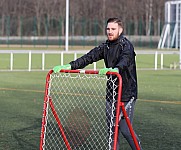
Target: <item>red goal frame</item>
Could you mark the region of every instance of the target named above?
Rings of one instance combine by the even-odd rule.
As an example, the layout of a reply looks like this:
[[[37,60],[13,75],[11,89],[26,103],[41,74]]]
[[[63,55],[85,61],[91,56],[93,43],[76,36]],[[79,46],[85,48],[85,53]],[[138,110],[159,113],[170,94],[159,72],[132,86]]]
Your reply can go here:
[[[56,115],[56,111],[54,108],[51,97],[48,96],[49,83],[51,76],[51,75],[53,72],[53,70],[50,70],[47,75],[46,78],[45,90],[44,97],[44,103],[43,110],[42,123],[40,141],[40,150],[43,150],[44,140],[45,136],[44,135],[45,131],[46,117],[47,113],[46,110],[47,106],[47,102],[49,99],[49,104],[53,113],[55,120],[57,121],[58,127],[62,136],[64,142],[67,148],[67,150],[72,150],[68,140],[67,139],[64,131],[60,120],[57,114]],[[118,131],[119,121],[120,111],[121,109],[124,117],[125,117],[129,130],[131,134],[137,150],[140,150],[140,148],[137,140],[135,135],[130,121],[125,109],[124,102],[121,101],[122,91],[122,78],[120,74],[116,72],[107,72],[107,75],[116,75],[118,79],[118,95],[116,109],[117,109],[116,114],[115,130],[114,139],[113,149],[116,150],[118,137]],[[96,70],[61,70],[60,73],[77,73],[92,74],[96,74],[100,73]]]

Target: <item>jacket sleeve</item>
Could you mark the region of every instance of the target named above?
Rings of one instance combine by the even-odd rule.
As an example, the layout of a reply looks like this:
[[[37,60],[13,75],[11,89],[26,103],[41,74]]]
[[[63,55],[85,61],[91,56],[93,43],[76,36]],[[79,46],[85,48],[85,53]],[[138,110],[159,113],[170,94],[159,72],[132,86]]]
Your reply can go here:
[[[85,67],[90,64],[92,64],[92,63],[100,60],[103,59],[104,53],[103,55],[104,51],[104,47],[105,46],[101,45],[97,47],[96,47],[90,51],[86,54],[79,58],[74,61],[71,61],[69,64],[71,65],[71,69],[73,70],[77,69],[81,69]]]
[[[132,45],[132,44],[127,41],[126,41],[120,45],[122,45],[122,53],[120,54],[118,63],[116,64],[116,68],[120,68],[119,69],[121,72],[125,69],[129,67],[131,63],[131,59],[133,59],[134,53],[134,49]]]

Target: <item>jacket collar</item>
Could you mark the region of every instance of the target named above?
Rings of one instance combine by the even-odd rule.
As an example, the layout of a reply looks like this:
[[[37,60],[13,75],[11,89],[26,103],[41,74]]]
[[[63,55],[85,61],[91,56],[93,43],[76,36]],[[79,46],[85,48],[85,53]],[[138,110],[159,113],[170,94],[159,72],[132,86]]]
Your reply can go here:
[[[113,44],[113,45],[118,43],[123,40],[121,39],[124,39],[124,35],[122,34],[118,37],[119,38],[113,41],[106,40],[106,43],[109,44]]]

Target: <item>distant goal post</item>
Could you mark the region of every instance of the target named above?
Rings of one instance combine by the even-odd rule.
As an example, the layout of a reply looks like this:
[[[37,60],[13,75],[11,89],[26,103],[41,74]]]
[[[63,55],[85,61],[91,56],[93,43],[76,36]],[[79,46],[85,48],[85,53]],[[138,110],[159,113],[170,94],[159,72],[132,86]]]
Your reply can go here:
[[[109,72],[105,75],[98,75],[98,71],[88,70],[62,70],[58,73],[54,73],[51,69],[46,78],[43,112],[42,121],[40,144],[40,150],[52,150],[56,149],[67,150],[84,150],[82,149],[91,150],[116,150],[118,135],[118,129],[120,110],[121,110],[126,119],[129,128],[136,146],[138,150],[139,147],[130,122],[125,109],[124,104],[121,100],[122,86],[122,80],[121,76],[117,73],[113,72]]]

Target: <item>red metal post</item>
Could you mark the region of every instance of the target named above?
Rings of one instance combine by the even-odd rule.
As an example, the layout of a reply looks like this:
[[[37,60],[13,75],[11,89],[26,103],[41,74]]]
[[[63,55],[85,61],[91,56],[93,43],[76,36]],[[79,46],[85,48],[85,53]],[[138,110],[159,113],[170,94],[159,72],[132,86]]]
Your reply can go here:
[[[53,71],[51,71],[53,70],[49,71],[48,75],[47,73],[45,88],[44,101],[43,111],[42,124],[41,132],[40,141],[40,150],[44,149],[43,148],[44,142],[44,135],[45,129],[46,119],[46,115],[47,111],[46,113],[47,106],[48,96],[48,89],[49,85],[50,75]]]
[[[124,104],[122,101],[120,106],[122,110],[123,114],[124,118],[125,117],[127,125],[128,125],[129,130],[131,134],[135,145],[137,150],[140,150],[140,148],[137,140],[134,132],[130,121],[126,111],[125,108]]]
[[[121,102],[122,90],[122,78],[119,73],[115,72],[109,72],[106,74],[109,74],[116,75],[118,79],[118,96],[116,110],[117,108],[116,115],[115,129],[114,142],[113,149],[116,150],[118,137],[118,129],[119,121],[120,109],[122,109],[122,111],[131,134],[134,141],[135,145],[137,149],[138,150],[140,150],[140,148],[138,144],[138,142],[136,138],[131,124],[125,109],[124,104],[125,103]],[[50,74],[54,73],[53,72],[53,70],[50,70],[47,76],[46,81],[45,91],[44,104],[44,108],[42,122],[41,136],[40,143],[40,150],[44,149],[43,148],[44,143],[44,134],[45,128],[44,126],[46,122],[46,111],[48,98],[49,100],[50,106],[52,110],[54,116],[57,122],[61,133],[64,141],[66,145],[68,150],[72,150],[71,149],[70,145],[63,130],[63,128],[61,124],[60,120],[54,108],[53,104],[52,99],[47,97],[48,93],[49,82],[50,78]],[[78,73],[93,74],[97,74],[100,72],[93,70],[83,70],[85,71],[77,70],[62,70],[59,72],[72,73]]]
[[[72,150],[71,149],[70,145],[67,139],[64,131],[60,120],[57,114],[53,104],[52,99],[49,100],[49,101],[51,109],[56,120],[59,127],[60,132],[62,135],[62,137],[68,150]]]

